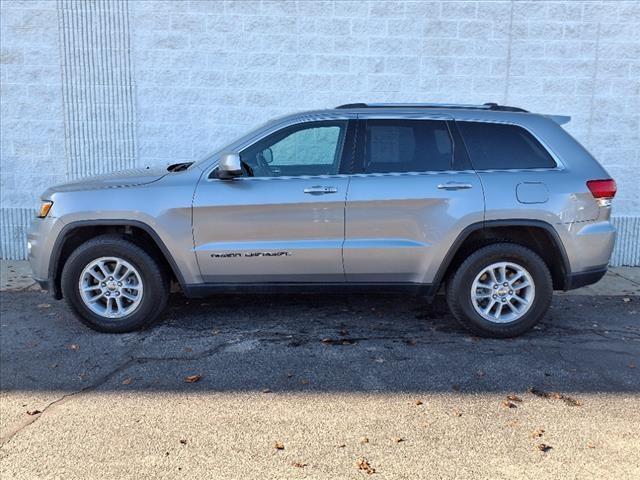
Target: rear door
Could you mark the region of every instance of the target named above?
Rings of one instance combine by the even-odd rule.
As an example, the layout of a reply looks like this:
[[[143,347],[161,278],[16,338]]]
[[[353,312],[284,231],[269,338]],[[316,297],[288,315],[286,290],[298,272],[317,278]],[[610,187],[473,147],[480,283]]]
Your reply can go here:
[[[350,162],[353,155],[354,120],[330,120],[300,123],[283,128],[243,149],[240,153],[244,168],[244,176],[231,180],[220,180],[213,175],[200,181],[195,193],[193,213],[195,250],[204,283],[256,283],[345,282],[342,258],[342,245],[344,238],[344,210],[349,177],[341,172],[342,165]]]
[[[484,210],[483,190],[478,176],[471,168],[467,155],[449,118],[434,116],[423,116],[395,118],[381,114],[359,115],[356,157],[357,173],[352,176],[347,197],[345,239],[343,254],[346,277],[348,282],[381,283],[431,283],[443,258],[456,238],[467,225],[483,220]]]

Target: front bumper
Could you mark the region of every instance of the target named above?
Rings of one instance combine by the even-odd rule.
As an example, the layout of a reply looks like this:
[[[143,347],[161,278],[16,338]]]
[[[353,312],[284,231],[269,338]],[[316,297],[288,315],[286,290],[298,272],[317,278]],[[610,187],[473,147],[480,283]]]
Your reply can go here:
[[[53,294],[54,298],[60,298],[59,292],[55,293],[56,288],[52,283],[52,272],[50,272],[51,257],[55,242],[63,226],[63,222],[59,219],[53,216],[44,218],[34,218],[31,224],[27,235],[28,245],[28,258],[33,274],[34,280],[39,284],[42,289],[47,290]]]

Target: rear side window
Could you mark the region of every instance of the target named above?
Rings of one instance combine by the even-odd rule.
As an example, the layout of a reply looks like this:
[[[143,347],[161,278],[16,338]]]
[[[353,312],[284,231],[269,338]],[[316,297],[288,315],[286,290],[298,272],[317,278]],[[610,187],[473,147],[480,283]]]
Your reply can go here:
[[[453,151],[451,138],[445,121],[431,120],[384,120],[367,120],[365,129],[364,172],[369,173],[439,171],[451,169]]]
[[[513,125],[477,122],[456,121],[461,132],[470,155],[474,168],[478,170],[501,169],[519,169],[552,168],[556,167],[556,163],[544,147],[527,131],[521,127]]]

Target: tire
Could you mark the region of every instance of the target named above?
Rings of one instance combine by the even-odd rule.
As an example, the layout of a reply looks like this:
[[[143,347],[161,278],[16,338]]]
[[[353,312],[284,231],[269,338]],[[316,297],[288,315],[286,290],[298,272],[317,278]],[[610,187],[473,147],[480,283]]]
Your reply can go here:
[[[553,283],[548,267],[541,257],[531,250],[521,245],[510,243],[496,243],[479,249],[469,256],[457,269],[447,284],[446,293],[447,302],[454,317],[467,329],[479,336],[497,338],[506,338],[518,336],[534,327],[545,315],[551,304],[553,292]],[[501,275],[507,277],[507,287],[502,280]],[[521,272],[520,278],[510,285],[510,279],[516,279]],[[501,266],[504,266],[506,274],[502,274]],[[527,287],[528,282],[533,287]]]
[[[88,327],[100,332],[113,333],[124,333],[141,329],[157,319],[164,309],[169,295],[170,281],[169,277],[154,258],[139,246],[116,235],[102,235],[83,243],[69,256],[63,268],[61,278],[61,287],[64,298],[78,319]],[[97,279],[115,267],[114,276],[105,278],[106,284]],[[81,292],[81,286],[89,289],[89,293]],[[105,267],[96,266],[90,269],[96,262]],[[93,298],[100,298],[96,302]]]

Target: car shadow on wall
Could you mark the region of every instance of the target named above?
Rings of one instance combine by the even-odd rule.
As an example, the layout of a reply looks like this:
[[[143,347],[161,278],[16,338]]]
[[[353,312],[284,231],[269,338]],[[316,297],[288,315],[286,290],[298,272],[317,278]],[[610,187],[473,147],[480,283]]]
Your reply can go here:
[[[125,391],[129,390],[189,392],[217,391],[296,392],[502,392],[524,392],[531,388],[540,392],[613,392],[640,391],[640,326],[638,316],[640,297],[611,297],[557,296],[545,321],[528,334],[514,339],[500,340],[477,338],[458,327],[440,296],[432,305],[419,298],[393,295],[337,295],[217,296],[192,301],[175,294],[162,320],[144,331],[128,334],[99,334],[78,323],[63,302],[56,302],[42,292],[9,292],[1,294],[1,387],[3,391]]]

